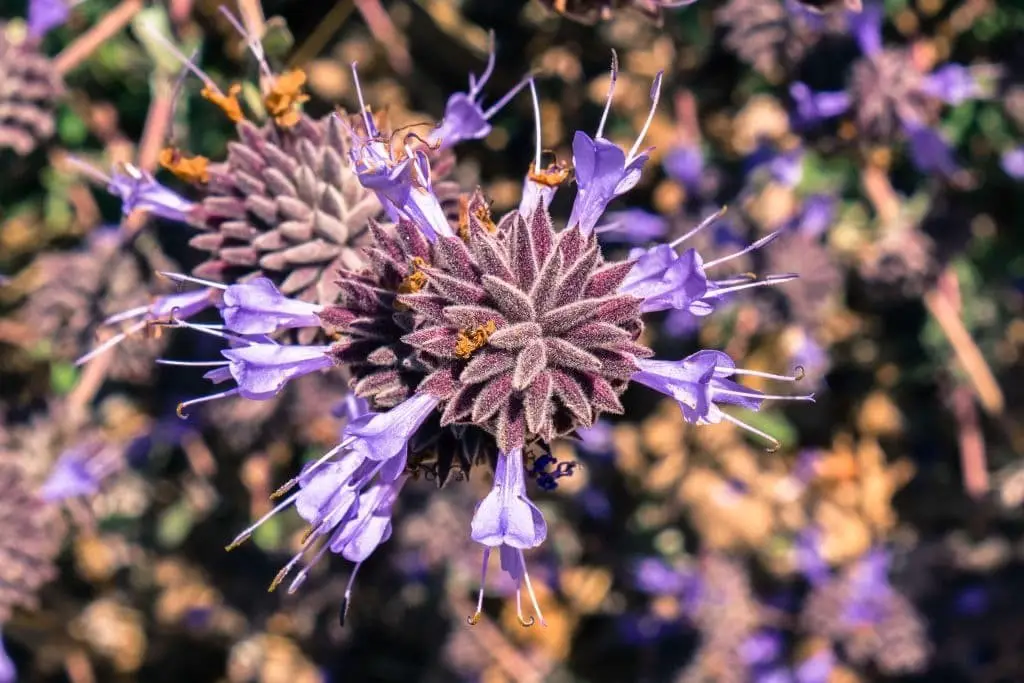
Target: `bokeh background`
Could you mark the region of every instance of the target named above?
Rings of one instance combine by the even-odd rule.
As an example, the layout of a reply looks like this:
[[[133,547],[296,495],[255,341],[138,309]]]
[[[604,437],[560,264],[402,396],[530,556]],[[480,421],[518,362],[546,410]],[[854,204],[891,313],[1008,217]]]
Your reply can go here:
[[[771,405],[748,419],[783,442],[776,453],[729,425],[685,426],[675,404],[638,388],[626,394],[627,413],[554,448],[557,459],[580,463],[551,490],[533,495],[550,522],[549,542],[528,557],[549,626],[521,629],[506,585],[492,570],[483,621],[471,627],[481,554],[467,534],[473,507],[490,486],[486,472],[439,488],[426,478],[405,488],[392,537],[361,570],[346,625],[337,619],[350,567],[326,561],[297,594],[267,593],[268,583],[299,542],[303,528],[293,513],[273,518],[248,544],[227,554],[225,543],[269,508],[268,495],[306,460],[336,443],[339,424],[329,409],[344,393],[330,377],[304,376],[276,400],[212,403],[179,420],[173,406],[207,391],[197,373],[155,366],[154,357],[209,359],[217,346],[171,330],[147,329],[83,369],[73,360],[109,334],[98,321],[174,289],[154,271],[191,269],[201,260],[187,227],[139,215],[121,217],[120,204],[70,162],[72,157],[103,168],[130,161],[152,170],[166,141],[213,159],[222,159],[235,128],[199,97],[194,79],[174,90],[180,65],[143,27],[161,31],[220,83],[256,78],[256,63],[214,0],[84,0],[25,57],[25,2],[1,0],[0,87],[0,621],[9,664],[0,665],[0,679],[51,682],[588,681],[965,681],[1024,682],[1024,429],[1024,294],[1024,152],[1024,6],[991,0],[887,0],[864,10],[882,12],[886,70],[867,63],[850,29],[858,20],[839,6],[817,15],[783,0],[705,0],[665,13],[661,26],[626,8],[591,26],[560,16],[537,0],[264,0],[265,50],[274,68],[299,67],[309,75],[307,113],[357,108],[348,64],[357,60],[367,101],[387,108],[393,125],[431,125],[486,59],[489,29],[497,34],[497,68],[486,92],[493,101],[533,68],[538,74],[544,147],[568,160],[573,131],[595,129],[607,89],[611,49],[622,66],[607,135],[630,145],[646,118],[651,78],[664,69],[665,88],[647,140],[655,149],[638,188],[615,205],[623,228],[604,233],[612,253],[680,235],[724,204],[726,217],[693,239],[706,259],[730,253],[773,229],[785,231],[771,246],[735,263],[736,271],[799,272],[798,282],[745,292],[708,321],[663,314],[645,333],[653,348],[674,359],[699,348],[725,349],[743,367],[771,372],[805,371],[801,384],[818,402]],[[498,115],[486,141],[459,146],[453,177],[466,191],[480,185],[499,213],[516,205],[536,134],[529,97],[519,96]],[[873,128],[864,114],[813,123],[801,109],[797,82],[815,91],[851,90],[859,109],[917,107],[950,147],[930,155],[904,127]],[[948,105],[915,92],[913,79],[949,64],[970,66],[971,94]],[[60,457],[81,464],[85,493],[46,503],[38,494]],[[564,220],[572,193],[563,190],[553,209]],[[166,172],[160,180],[188,192]]]

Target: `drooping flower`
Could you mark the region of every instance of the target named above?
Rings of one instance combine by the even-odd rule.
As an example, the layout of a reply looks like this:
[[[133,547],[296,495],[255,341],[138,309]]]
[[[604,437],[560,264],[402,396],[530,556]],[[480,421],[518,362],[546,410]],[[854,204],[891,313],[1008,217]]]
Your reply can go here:
[[[493,73],[496,57],[493,33],[492,32],[487,64],[483,73],[479,77],[469,74],[469,90],[465,93],[460,92],[452,94],[447,101],[443,118],[435,129],[431,131],[428,142],[431,146],[438,146],[442,149],[452,147],[463,141],[483,139],[490,133],[492,127],[489,121],[497,113],[526,85],[529,79],[522,80],[485,111],[480,102],[483,89]]]
[[[718,351],[699,351],[679,361],[637,359],[639,370],[632,376],[633,380],[665,394],[678,402],[685,420],[692,424],[716,424],[724,420],[763,438],[771,444],[773,449],[779,447],[779,441],[722,410],[719,404],[734,405],[757,411],[765,400],[783,400],[814,401],[813,394],[788,396],[765,394],[737,383],[728,377],[747,375],[783,381],[796,381],[803,375],[788,376],[738,369],[728,355]]]
[[[125,164],[108,174],[76,158],[70,158],[69,162],[71,166],[93,179],[105,184],[109,192],[122,200],[122,214],[128,216],[137,210],[177,222],[187,222],[196,205],[176,192],[156,181],[152,174],[141,170],[130,164]]]
[[[581,131],[577,131],[573,140],[573,160],[578,188],[577,194],[568,223],[568,227],[578,227],[586,235],[592,231],[612,200],[632,189],[639,181],[643,167],[648,158],[647,152],[640,152],[639,148],[653,119],[660,96],[663,72],[659,72],[654,79],[650,93],[652,104],[646,121],[632,148],[627,153],[602,136],[613,98],[618,68],[617,58],[614,52],[609,90],[603,114],[594,138]]]
[[[471,624],[476,624],[481,616],[485,582],[491,550],[498,547],[502,569],[515,581],[517,616],[522,626],[530,626],[535,622],[532,616],[528,622],[523,616],[521,601],[522,586],[524,582],[536,614],[542,625],[546,625],[535,595],[526,567],[523,550],[538,547],[546,538],[548,528],[541,512],[526,496],[522,447],[516,447],[507,452],[499,451],[492,490],[477,506],[471,524],[471,539],[485,546],[481,578],[481,584],[476,612],[469,619]]]

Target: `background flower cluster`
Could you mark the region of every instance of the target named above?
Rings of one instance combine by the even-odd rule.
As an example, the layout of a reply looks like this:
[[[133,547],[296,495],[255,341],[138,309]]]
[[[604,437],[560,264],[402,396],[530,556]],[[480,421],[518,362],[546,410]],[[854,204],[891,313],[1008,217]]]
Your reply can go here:
[[[802,4],[794,0],[700,0],[681,8],[656,0],[165,0],[2,1],[0,34],[0,406],[0,583],[1,681],[756,681],[1015,681],[1024,673],[1022,387],[1024,331],[1024,201],[1024,9],[990,0]],[[782,441],[776,453],[731,424],[688,426],[673,401],[633,387],[622,398],[627,413],[556,443],[549,460],[526,453],[530,494],[548,521],[547,544],[526,556],[547,627],[521,628],[507,578],[489,573],[484,614],[472,627],[481,565],[467,529],[475,506],[492,486],[487,471],[434,487],[430,470],[402,493],[391,538],[359,572],[359,598],[338,624],[350,568],[326,560],[294,596],[267,592],[267,583],[304,540],[301,519],[284,513],[259,526],[250,543],[227,554],[223,546],[273,506],[270,496],[299,466],[338,443],[340,388],[317,373],[298,378],[272,400],[212,402],[180,419],[175,405],[208,391],[198,374],[153,364],[157,356],[207,361],[219,348],[208,339],[141,322],[114,350],[81,367],[74,360],[126,327],[103,326],[104,319],[180,290],[157,272],[191,272],[226,239],[220,225],[196,231],[133,196],[131,213],[84,169],[136,168],[189,197],[189,186],[160,167],[166,147],[223,160],[236,128],[186,80],[168,42],[221,84],[259,81],[251,47],[219,9],[222,4],[261,27],[263,51],[275,68],[303,70],[309,115],[359,109],[349,64],[357,62],[366,100],[386,107],[391,127],[427,136],[469,73],[481,73],[493,30],[498,59],[487,90],[496,97],[536,73],[544,154],[571,160],[573,132],[596,129],[608,89],[612,49],[621,68],[605,135],[628,150],[646,121],[652,78],[664,71],[662,98],[646,137],[652,156],[636,189],[615,202],[600,235],[606,256],[680,237],[724,205],[726,216],[692,239],[705,261],[730,254],[777,229],[775,242],[730,263],[734,273],[799,273],[795,281],[737,293],[708,319],[677,311],[656,314],[641,340],[663,358],[718,348],[754,372],[801,374],[816,403],[774,404],[743,418]],[[446,160],[445,177],[466,192],[480,187],[496,217],[518,206],[537,128],[525,93],[490,118],[490,134]],[[304,242],[300,225],[281,237],[272,267],[302,293],[348,257],[337,244]],[[347,206],[345,231],[364,230],[358,186],[338,176]],[[563,224],[573,207],[564,190],[551,206]]]

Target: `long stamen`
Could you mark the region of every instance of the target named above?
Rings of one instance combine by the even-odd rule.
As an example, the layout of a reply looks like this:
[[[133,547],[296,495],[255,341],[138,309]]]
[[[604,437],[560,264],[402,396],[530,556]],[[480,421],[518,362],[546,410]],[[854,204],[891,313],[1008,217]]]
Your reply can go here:
[[[652,102],[647,118],[643,127],[634,144],[631,148],[627,157],[627,164],[633,160],[652,123],[660,98],[663,76],[663,72],[659,71],[656,76],[651,89],[650,94]]]
[[[468,623],[475,626],[480,620],[482,616],[482,611],[485,588],[485,584],[491,547],[485,545],[483,556],[482,567],[480,581],[480,586],[477,605],[475,613],[467,618]]]
[[[273,74],[266,60],[263,47],[259,39],[250,33],[243,27],[241,23],[227,7],[222,5],[218,8],[220,12],[244,39],[250,51],[256,59],[261,69],[269,79],[273,79]]]
[[[138,316],[146,313],[151,308],[147,305],[133,308],[113,315],[103,320],[101,324],[104,325],[112,325]]]
[[[77,359],[74,364],[77,367],[85,364],[94,358],[113,348],[130,335],[145,329],[148,321],[142,321],[132,326],[126,330],[113,336],[96,348]]]
[[[767,450],[770,454],[779,450],[781,444],[778,440],[764,432],[734,417],[723,411],[720,412],[722,418],[740,428],[759,436],[771,444]]]
[[[301,561],[310,546],[308,538],[302,544],[300,549],[278,572],[268,587],[268,593],[274,592],[287,577],[296,564]]]
[[[542,121],[538,95],[535,84],[532,77],[529,82],[534,112],[536,130],[535,135],[536,139],[535,150],[534,171],[539,173],[541,169],[542,155],[542,140],[541,127]]]
[[[230,544],[225,549],[229,551],[236,548],[247,540],[258,527],[279,512],[294,502],[298,495],[298,491],[280,503],[249,527],[244,530],[236,536]]]
[[[363,118],[367,129],[367,137],[374,138],[378,136],[378,131],[373,123],[364,99],[357,71],[358,62],[352,62],[351,67],[358,100]]]
[[[612,58],[610,79],[609,88],[604,109],[594,139],[603,137],[603,131],[606,124],[610,109],[616,84],[619,66],[618,63],[617,52],[612,48]]]
[[[355,441],[355,437],[349,437],[327,452],[306,468],[297,476],[289,480],[271,494],[270,499],[275,500],[295,486],[303,476],[308,476],[321,467],[339,452],[348,447],[351,443]]]
[[[239,336],[228,333],[222,331],[222,326],[200,325],[181,320],[177,320],[173,322],[175,327],[182,327],[198,331],[213,336],[242,344],[248,346],[254,343],[252,340]]]
[[[724,216],[727,211],[727,207],[723,206],[720,210],[705,219],[695,227],[682,236],[673,241],[668,245],[674,248],[712,224]]]
[[[158,271],[158,274],[177,282],[186,282],[193,283],[224,290],[228,289],[228,285],[183,274],[175,273],[167,271]]]
[[[799,276],[795,274],[786,274],[782,275],[772,276],[763,280],[735,285],[708,291],[705,295],[705,298],[716,297],[742,290],[764,286],[769,286],[788,282],[798,278]]]
[[[171,54],[179,60],[186,69],[202,81],[207,88],[223,97],[224,93],[219,88],[214,81],[183,54],[170,40],[165,37],[156,29],[147,27],[146,32],[164,47],[171,52]]]
[[[70,155],[64,158],[67,164],[83,174],[98,182],[106,184],[111,183],[112,179],[109,175],[105,173],[95,166],[73,155]]]
[[[781,400],[804,401],[815,402],[814,394],[800,395],[780,395],[766,394],[752,391],[748,392],[726,389],[716,389],[712,392],[716,395],[730,395],[756,399],[761,400]]]
[[[760,371],[735,368],[721,367],[716,367],[715,370],[729,373],[735,375],[741,375],[757,377],[782,381],[799,381],[803,379],[805,375],[805,369],[801,366],[796,366],[794,375],[792,376],[769,373]]]
[[[522,550],[518,550],[520,561],[523,567],[524,579],[530,599],[538,619],[539,619],[541,626],[547,627],[530,580],[523,555]]]
[[[532,615],[528,621],[523,617],[521,600],[522,594],[521,588],[517,585],[516,592],[516,602],[517,618],[521,626],[525,628],[532,627],[536,621],[536,620]]]
[[[471,100],[484,87],[491,76],[495,67],[496,61],[496,49],[495,34],[493,30],[488,33],[489,52],[487,64],[484,71],[478,79],[470,74],[470,93]]]
[[[229,365],[231,361],[184,361],[169,359],[159,359],[155,359],[155,363],[161,365],[185,367],[216,367]]]
[[[521,80],[501,98],[483,113],[484,119],[488,120],[501,109],[525,87],[532,79],[532,74]]]
[[[732,254],[704,264],[705,269],[715,266],[756,250],[765,246],[780,236],[781,231],[775,231],[759,239],[751,244],[747,247],[739,251]]]
[[[288,586],[287,593],[290,595],[295,593],[307,579],[310,571],[319,563],[330,547],[330,542],[325,542],[317,551],[314,555],[296,575]],[[304,543],[303,554],[312,541],[312,537]]]
[[[343,628],[346,619],[349,606],[351,599],[351,593],[357,573],[363,562],[359,562],[354,566],[352,574],[347,584],[339,616],[339,623]]]
[[[208,396],[202,397],[179,403],[176,407],[176,413],[180,418],[185,419],[189,416],[184,410],[191,406],[235,395],[239,393],[237,386],[236,388]]]

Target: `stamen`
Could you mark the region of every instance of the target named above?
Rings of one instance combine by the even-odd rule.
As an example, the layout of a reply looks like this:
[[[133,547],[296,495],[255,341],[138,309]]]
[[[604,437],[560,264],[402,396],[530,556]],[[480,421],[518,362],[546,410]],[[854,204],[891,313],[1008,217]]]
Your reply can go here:
[[[160,165],[184,182],[192,184],[206,184],[209,180],[208,166],[209,159],[200,155],[189,157],[185,156],[177,149],[173,147],[166,147],[160,151],[158,159]]]
[[[695,235],[721,218],[727,213],[727,207],[723,206],[720,210],[703,220],[702,222],[682,236],[669,244],[673,249],[691,237]]]
[[[109,350],[113,348],[130,335],[138,332],[144,329],[147,325],[147,321],[143,321],[132,326],[127,330],[113,336],[96,348],[77,359],[74,364],[77,367],[81,366]]]
[[[736,368],[720,367],[716,366],[715,370],[735,375],[751,376],[782,381],[798,381],[804,378],[805,374],[803,366],[796,366],[794,376],[781,375],[753,370],[749,370]]]
[[[488,120],[504,107],[510,101],[532,80],[532,75],[523,78],[516,85],[494,104],[483,113],[484,119]]]
[[[250,339],[224,332],[222,326],[218,325],[201,325],[192,323],[182,320],[177,320],[173,323],[175,327],[182,327],[202,332],[206,334],[244,345],[249,346],[256,342]],[[272,343],[276,344],[276,342],[269,341],[265,343]]]
[[[517,618],[521,626],[525,628],[532,627],[536,621],[532,614],[528,622],[523,616],[521,601],[521,596],[522,592],[521,589],[517,587],[516,592],[516,598]]]
[[[101,325],[112,325],[144,314],[149,311],[150,306],[144,305],[115,314],[102,321]]]
[[[595,139],[602,137],[604,128],[606,124],[610,109],[616,84],[619,67],[618,63],[617,52],[612,48],[612,55],[611,70],[609,88],[604,109],[595,135]]]
[[[496,322],[489,319],[486,323],[470,330],[460,331],[457,337],[455,348],[455,354],[458,358],[465,359],[470,358],[474,351],[486,345],[491,334],[496,331]]]
[[[484,71],[478,79],[471,72],[469,76],[470,87],[469,94],[472,100],[486,84],[491,76],[495,67],[496,61],[496,47],[495,34],[492,29],[488,34],[488,46],[489,52],[487,64]]]
[[[224,290],[228,289],[228,285],[183,274],[175,273],[167,271],[157,271],[157,274],[177,282],[188,282]]]
[[[71,167],[95,181],[99,183],[110,184],[113,179],[108,175],[95,166],[73,155],[65,156],[66,163]]]
[[[246,541],[254,532],[259,526],[276,514],[295,501],[299,493],[296,492],[269,511],[253,524],[237,535],[233,540],[225,549],[230,551],[236,548]]]
[[[261,69],[268,79],[273,79],[273,74],[266,60],[264,50],[261,41],[246,30],[241,23],[227,7],[222,5],[218,8],[221,13],[244,39],[250,51],[256,59]]]
[[[289,480],[271,494],[270,499],[275,500],[294,487],[300,481],[303,476],[307,476],[311,474],[322,466],[338,453],[348,447],[351,443],[355,441],[356,437],[349,437],[327,452],[306,468],[297,476]]]
[[[541,626],[547,627],[540,608],[528,574],[523,556],[522,550],[518,550],[520,558],[520,562],[523,567],[524,579],[530,599],[538,619],[539,619]]]
[[[176,408],[176,413],[180,419],[186,419],[190,416],[184,412],[186,408],[194,405],[232,396],[239,393],[239,389],[236,388],[208,396],[202,397],[179,403]]]
[[[712,390],[714,395],[730,395],[756,399],[759,400],[786,400],[815,402],[814,394],[800,395],[775,395],[752,391],[748,392],[726,389],[716,389]]]
[[[204,84],[204,89],[220,95],[221,97],[225,97],[214,81],[181,52],[174,44],[155,28],[152,28],[147,25],[146,29],[150,36],[158,42],[180,61],[185,68],[201,80]]]
[[[375,138],[379,136],[379,132],[373,122],[365,103],[358,75],[357,68],[358,62],[352,62],[351,67],[354,82],[361,111],[367,130],[367,137],[371,138]]]
[[[542,120],[538,96],[533,78],[531,78],[529,82],[534,113],[535,121],[535,134],[536,138],[535,149],[535,158],[532,171],[539,171],[541,168],[542,158]]]
[[[485,588],[485,584],[491,547],[485,546],[483,555],[482,568],[480,580],[480,585],[476,610],[474,614],[467,617],[467,622],[474,627],[480,620],[482,616],[482,611]]]
[[[739,251],[732,254],[704,264],[705,269],[715,266],[761,248],[773,241],[780,236],[782,230],[777,230],[759,239],[751,244],[747,247]]]
[[[362,563],[361,561],[354,566],[352,574],[349,580],[344,594],[339,616],[339,622],[340,626],[344,627],[350,602],[351,602],[351,594],[355,579],[358,571]]]
[[[310,571],[319,563],[330,547],[330,543],[325,541],[314,555],[296,575],[288,586],[287,593],[290,595],[295,593],[307,579]],[[307,541],[303,541],[303,555],[308,547]]]
[[[725,412],[720,411],[722,418],[733,424],[762,438],[771,444],[766,450],[770,453],[777,452],[781,446],[780,442],[766,433],[750,425],[745,423]]]
[[[659,102],[664,71],[659,71],[656,75],[650,93],[652,101],[648,116],[643,127],[634,144],[631,148],[627,157],[627,165],[635,158],[636,154],[652,123]]]
[[[717,289],[710,290],[705,294],[705,298],[716,297],[742,290],[758,287],[779,284],[797,279],[799,276],[795,274],[786,274],[782,275],[772,276],[763,280],[745,283]]]
[[[160,365],[187,367],[215,367],[229,365],[231,361],[185,361],[157,358],[154,362]]]

